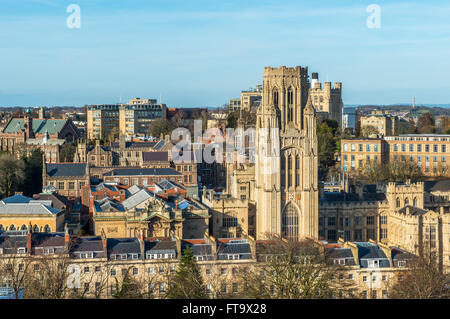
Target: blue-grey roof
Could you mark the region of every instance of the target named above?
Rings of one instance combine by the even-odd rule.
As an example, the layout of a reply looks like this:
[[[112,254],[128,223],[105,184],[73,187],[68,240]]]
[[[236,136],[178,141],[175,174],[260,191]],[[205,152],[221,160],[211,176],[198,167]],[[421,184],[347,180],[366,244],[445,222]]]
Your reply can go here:
[[[107,241],[107,247],[108,255],[117,254],[140,254],[140,244],[138,239],[136,238],[108,238]]]
[[[358,249],[358,254],[361,268],[368,268],[368,259],[374,259],[379,260],[379,267],[390,267],[390,263],[388,258],[380,247],[374,244],[366,242],[355,242]]]
[[[220,243],[217,245],[217,249],[218,259],[227,259],[227,255],[230,254],[239,254],[239,259],[251,259],[252,257],[250,244],[248,243]]]
[[[31,201],[35,201],[32,198],[21,195],[15,195],[10,197],[9,197],[2,200],[2,202],[6,204],[17,203],[28,203]]]
[[[86,252],[99,251],[97,252],[103,251],[103,247],[102,240],[100,236],[95,236],[93,237],[77,237],[72,240],[71,243],[70,251],[73,252]]]
[[[86,169],[87,163],[50,163],[46,164],[46,171],[48,176],[52,177],[57,176],[55,177],[81,176],[85,176],[86,174]]]
[[[352,258],[354,258],[353,254],[350,248],[332,248],[327,251],[328,253],[328,255],[327,256],[332,259]]]
[[[159,254],[169,254],[176,253],[176,241],[145,241],[145,251],[146,253]]]
[[[212,255],[212,249],[211,244],[183,244],[182,247],[182,251],[184,251],[188,246],[191,247],[193,252],[194,256],[203,256]]]
[[[182,176],[182,174],[174,169],[170,168],[135,168],[133,169],[122,168],[118,169],[115,169],[109,172],[104,174],[104,176],[158,176],[162,175],[177,176]]]

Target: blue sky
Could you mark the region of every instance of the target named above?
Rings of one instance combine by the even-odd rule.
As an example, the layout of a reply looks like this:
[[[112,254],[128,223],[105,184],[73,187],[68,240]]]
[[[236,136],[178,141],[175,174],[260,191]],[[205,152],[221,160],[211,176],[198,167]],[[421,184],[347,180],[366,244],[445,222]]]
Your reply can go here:
[[[152,0],[0,0],[0,106],[78,105],[119,102],[121,95],[123,101],[132,97],[157,98],[172,107],[193,106],[218,106],[239,95],[241,91],[261,82],[264,66],[308,66],[310,72],[319,72],[320,81],[343,81],[343,99],[345,104],[369,103],[373,104],[408,103],[416,95],[416,103],[450,103],[450,1],[412,1],[317,0],[313,1],[267,0],[241,0],[237,1],[195,0],[188,1]],[[81,29],[70,29],[66,27],[67,6],[73,3],[81,7]],[[369,14],[366,9],[372,2],[381,6],[381,29],[370,29],[365,25]]]

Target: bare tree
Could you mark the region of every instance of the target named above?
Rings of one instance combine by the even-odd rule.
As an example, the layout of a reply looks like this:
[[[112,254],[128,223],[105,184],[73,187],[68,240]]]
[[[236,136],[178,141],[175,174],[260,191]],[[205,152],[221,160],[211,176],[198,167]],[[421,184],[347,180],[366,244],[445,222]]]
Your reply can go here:
[[[13,244],[13,246],[8,249],[10,253],[0,255],[0,286],[4,286],[8,287],[13,290],[14,298],[18,299],[21,291],[23,291],[30,281],[30,270],[32,261],[31,257],[25,254],[17,253],[19,247]]]
[[[389,296],[393,299],[446,299],[450,298],[450,278],[449,274],[445,274],[440,268],[438,259],[434,251],[429,250],[421,256],[418,256],[409,261],[407,270],[404,273],[397,275],[397,280],[393,282],[389,288]]]
[[[344,270],[344,268],[333,264],[327,257],[322,248],[308,241],[294,242],[272,237],[266,244],[258,256],[259,261],[255,268],[241,274],[241,279],[244,284],[243,298],[284,299],[303,299],[330,298],[341,289],[345,289],[344,281],[339,281],[335,280]]]

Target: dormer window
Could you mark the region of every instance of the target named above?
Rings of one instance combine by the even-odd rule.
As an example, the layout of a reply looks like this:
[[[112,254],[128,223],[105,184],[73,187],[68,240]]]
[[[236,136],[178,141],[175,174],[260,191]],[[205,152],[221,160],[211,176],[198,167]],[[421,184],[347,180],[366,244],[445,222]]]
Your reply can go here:
[[[138,254],[130,254],[130,258],[133,260],[139,259],[138,258]]]
[[[398,261],[398,267],[403,268],[401,267],[406,267],[406,261]]]
[[[228,254],[227,256],[228,258],[226,259],[233,260],[238,260],[239,258],[239,254]]]
[[[368,260],[368,268],[378,268],[379,266],[379,260]]]
[[[93,252],[87,252],[83,253],[80,253],[80,258],[83,259],[93,258]]]
[[[26,253],[26,248],[18,248],[17,251],[18,254],[22,254]]]
[[[54,248],[45,248],[44,247],[43,252],[45,255],[51,254],[54,254]]]

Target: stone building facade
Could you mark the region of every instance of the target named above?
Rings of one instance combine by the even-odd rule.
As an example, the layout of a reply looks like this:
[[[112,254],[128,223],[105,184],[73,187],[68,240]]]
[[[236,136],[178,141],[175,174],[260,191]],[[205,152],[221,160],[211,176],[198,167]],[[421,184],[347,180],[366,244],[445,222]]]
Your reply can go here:
[[[257,239],[263,239],[268,233],[282,235],[289,239],[296,240],[305,236],[317,237],[318,189],[318,168],[316,122],[316,116],[309,91],[308,70],[299,66],[292,68],[283,67],[277,68],[268,67],[264,70],[263,93],[262,103],[257,112],[256,135],[255,183],[256,221]]]

